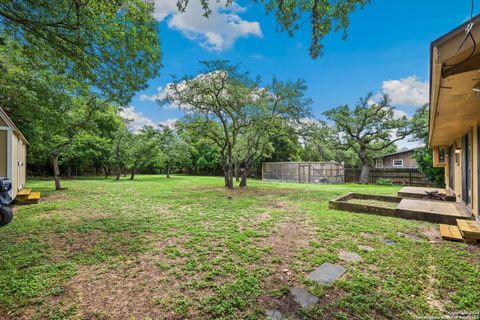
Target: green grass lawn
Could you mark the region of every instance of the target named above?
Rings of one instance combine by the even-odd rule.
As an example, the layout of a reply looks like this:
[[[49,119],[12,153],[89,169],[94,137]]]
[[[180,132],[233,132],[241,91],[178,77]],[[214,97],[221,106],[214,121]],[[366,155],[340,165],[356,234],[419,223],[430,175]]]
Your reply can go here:
[[[310,185],[251,181],[248,190],[224,190],[222,178],[175,176],[169,179],[158,176],[137,176],[136,181],[90,178],[64,181],[65,191],[54,192],[52,180],[29,180],[28,187],[43,193],[42,202],[36,205],[16,206],[13,222],[0,230],[0,319],[200,319],[223,318],[262,319],[265,309],[278,309],[293,319],[412,319],[422,316],[434,316],[453,311],[478,311],[480,303],[480,247],[438,240],[437,225],[394,218],[329,210],[328,200],[349,192],[395,195],[399,187],[382,186],[338,185]],[[347,273],[331,287],[323,287],[306,279],[307,274],[324,262],[340,263],[348,269]],[[293,286],[302,286],[320,298],[319,305],[308,310],[298,310],[288,293]],[[363,259],[355,263],[339,260],[341,250],[358,253]],[[385,239],[397,241],[395,245],[384,244]],[[370,246],[374,251],[368,251],[358,246]]]

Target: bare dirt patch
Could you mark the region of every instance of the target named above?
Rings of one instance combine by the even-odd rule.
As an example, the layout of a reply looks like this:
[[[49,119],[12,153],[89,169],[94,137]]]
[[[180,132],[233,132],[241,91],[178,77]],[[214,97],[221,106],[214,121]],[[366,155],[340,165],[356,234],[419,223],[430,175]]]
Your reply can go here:
[[[312,234],[310,225],[301,220],[301,217],[296,217],[280,223],[277,230],[271,235],[262,241],[258,246],[271,248],[271,253],[268,257],[276,259],[276,264],[272,266],[273,272],[270,276],[266,278],[263,284],[263,291],[267,293],[258,298],[258,303],[263,309],[278,310],[284,315],[292,315],[298,310],[299,306],[288,293],[278,297],[274,297],[268,294],[270,292],[301,285],[300,279],[302,275],[296,274],[295,270],[299,261],[295,261],[295,254],[300,248],[308,246]]]
[[[420,228],[420,233],[428,239],[428,240],[433,241],[441,241],[442,239],[440,233],[438,229],[438,226],[434,227],[425,227],[421,229]]]
[[[126,314],[131,318],[172,318],[161,305],[156,305],[154,301],[161,293],[175,288],[175,284],[169,284],[169,289],[165,286],[162,291],[159,281],[167,276],[157,267],[150,262],[140,259],[130,267],[124,265],[117,269],[112,269],[111,267],[87,266],[80,269],[76,276],[66,284],[65,294],[51,302],[55,304],[66,300],[76,304],[80,312],[79,316],[89,319],[101,318],[116,319],[125,319]]]
[[[276,200],[269,202],[267,205],[268,208],[275,209],[280,209],[289,212],[294,212],[298,210],[298,206],[292,203],[285,201],[279,200]]]

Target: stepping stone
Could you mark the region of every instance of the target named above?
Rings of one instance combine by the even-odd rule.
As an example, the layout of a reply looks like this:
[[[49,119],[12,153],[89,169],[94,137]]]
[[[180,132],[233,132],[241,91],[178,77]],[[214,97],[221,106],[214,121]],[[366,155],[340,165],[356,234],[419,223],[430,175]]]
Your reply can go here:
[[[384,240],[383,242],[388,245],[394,245],[398,242],[396,242],[392,240]]]
[[[332,285],[334,281],[341,277],[347,270],[343,267],[339,265],[329,263],[325,263],[318,267],[306,277],[309,279],[315,281],[323,285]]]
[[[292,288],[290,291],[295,301],[303,308],[307,308],[312,305],[318,303],[319,299],[304,289],[303,288],[295,287],[297,288]]]
[[[368,252],[374,251],[375,249],[373,247],[364,245],[359,245],[358,248],[363,251]]]
[[[362,260],[362,257],[356,253],[343,250],[340,250],[338,254],[339,258],[340,259],[344,261],[350,262],[354,262],[354,263],[358,262]]]
[[[272,320],[282,320],[284,319],[283,316],[280,311],[276,310],[266,310],[265,315],[266,313],[267,319]]]

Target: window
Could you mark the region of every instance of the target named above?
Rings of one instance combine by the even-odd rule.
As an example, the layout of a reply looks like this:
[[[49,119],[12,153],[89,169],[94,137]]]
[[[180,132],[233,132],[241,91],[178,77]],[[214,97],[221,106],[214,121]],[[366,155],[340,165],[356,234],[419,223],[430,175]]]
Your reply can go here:
[[[446,148],[444,147],[439,147],[438,150],[438,163],[441,164],[445,164],[446,162],[446,157],[447,153],[446,152]]]
[[[401,159],[394,159],[393,162],[393,166],[396,167],[403,167],[403,160]]]
[[[377,159],[376,162],[376,167],[379,168],[383,168],[383,160],[379,159]]]

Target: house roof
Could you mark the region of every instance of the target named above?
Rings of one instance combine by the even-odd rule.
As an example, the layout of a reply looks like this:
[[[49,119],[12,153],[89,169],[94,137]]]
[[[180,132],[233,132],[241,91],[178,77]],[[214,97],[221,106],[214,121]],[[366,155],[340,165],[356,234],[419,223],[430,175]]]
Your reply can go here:
[[[401,154],[406,153],[412,152],[416,150],[417,149],[419,148],[411,148],[413,149],[409,149],[396,152],[387,154],[377,157],[373,158],[376,159],[378,159],[383,158],[389,156]]]
[[[4,120],[4,121],[9,127],[13,129],[14,132],[24,143],[29,144],[28,142],[21,132],[16,126],[13,122],[8,116],[2,108],[0,106],[0,118]]]

